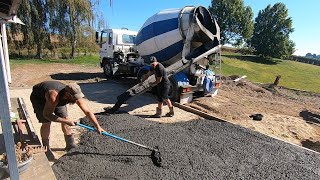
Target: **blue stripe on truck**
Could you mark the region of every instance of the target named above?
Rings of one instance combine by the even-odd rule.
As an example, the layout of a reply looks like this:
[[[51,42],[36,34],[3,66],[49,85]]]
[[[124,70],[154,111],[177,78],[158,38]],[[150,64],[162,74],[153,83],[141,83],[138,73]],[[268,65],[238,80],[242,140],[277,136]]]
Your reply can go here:
[[[163,62],[168,60],[180,53],[183,48],[184,45],[182,40],[162,50],[155,53],[143,56],[141,57],[146,61],[144,62],[149,62],[151,56],[155,56],[157,58],[158,62]]]
[[[175,18],[171,19],[160,21],[155,22],[147,26],[140,30],[136,38],[135,39],[135,44],[138,45],[147,40],[154,37],[159,35],[173,30],[178,28],[178,18]]]

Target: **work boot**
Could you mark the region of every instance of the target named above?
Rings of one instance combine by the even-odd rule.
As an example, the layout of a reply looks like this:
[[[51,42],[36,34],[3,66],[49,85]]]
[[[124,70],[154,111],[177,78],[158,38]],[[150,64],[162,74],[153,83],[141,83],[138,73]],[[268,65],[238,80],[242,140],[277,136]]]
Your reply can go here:
[[[42,139],[42,144],[45,148],[46,146],[47,151],[45,153],[47,157],[48,160],[51,161],[55,160],[55,157],[50,147],[49,139]]]
[[[168,108],[170,109],[168,110],[170,110],[166,115],[166,116],[171,117],[175,116],[174,115],[174,113],[173,106]]]
[[[156,114],[155,114],[150,117],[155,118],[161,118],[162,116],[162,109],[161,109],[157,107],[156,110]]]
[[[65,140],[66,144],[65,150],[69,151],[71,149],[76,147],[74,140],[74,139],[73,135],[64,135]]]

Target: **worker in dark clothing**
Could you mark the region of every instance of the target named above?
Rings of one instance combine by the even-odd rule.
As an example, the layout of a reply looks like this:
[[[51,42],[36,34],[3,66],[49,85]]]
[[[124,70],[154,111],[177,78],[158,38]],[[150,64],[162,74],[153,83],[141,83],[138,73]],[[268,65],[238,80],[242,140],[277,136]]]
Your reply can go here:
[[[66,104],[77,104],[81,109],[84,113],[94,125],[100,134],[104,131],[100,126],[94,114],[90,110],[86,104],[83,94],[79,85],[75,83],[71,83],[67,85],[57,81],[44,81],[34,86],[30,97],[36,116],[39,121],[42,125],[40,131],[43,146],[47,147],[47,151],[46,154],[49,160],[54,160],[55,158],[53,153],[50,147],[49,142],[50,130],[51,122],[57,122],[61,123],[61,127],[64,134],[65,139],[66,143],[66,150],[70,150],[70,149],[75,147],[74,138],[70,129],[69,126],[74,126],[75,122],[69,119],[68,118],[67,108]]]
[[[170,87],[170,82],[167,76],[167,73],[163,65],[157,61],[156,57],[153,56],[150,58],[151,68],[147,74],[143,77],[141,83],[140,81],[140,86],[151,74],[155,74],[156,81],[151,83],[150,82],[150,86],[157,86],[157,94],[158,106],[156,110],[156,114],[155,114],[151,117],[155,117],[159,118],[162,117],[162,113],[163,101],[165,101],[168,106],[170,111],[165,115],[173,118],[174,114],[173,106],[171,102],[171,101],[168,96]]]

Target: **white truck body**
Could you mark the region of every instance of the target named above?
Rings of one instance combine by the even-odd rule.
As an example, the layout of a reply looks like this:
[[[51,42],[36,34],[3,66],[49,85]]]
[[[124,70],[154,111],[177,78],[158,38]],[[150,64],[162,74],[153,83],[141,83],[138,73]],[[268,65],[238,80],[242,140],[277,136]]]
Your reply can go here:
[[[134,45],[134,38],[136,37],[137,33],[138,32],[128,30],[126,29],[105,29],[101,31],[101,38],[100,57],[103,58],[113,58],[114,56],[114,52],[117,51],[129,52],[129,49],[133,47]],[[101,61],[102,63],[102,58]]]

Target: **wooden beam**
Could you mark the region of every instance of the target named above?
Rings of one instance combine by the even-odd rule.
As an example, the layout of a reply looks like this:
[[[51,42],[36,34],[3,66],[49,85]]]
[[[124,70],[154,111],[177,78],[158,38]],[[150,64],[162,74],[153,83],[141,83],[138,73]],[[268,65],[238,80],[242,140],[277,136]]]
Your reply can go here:
[[[198,115],[206,119],[213,120],[221,122],[228,122],[224,120],[213,116],[211,115],[198,110],[190,107],[188,106],[186,106],[176,102],[172,102],[173,105],[179,108],[184,110]]]

